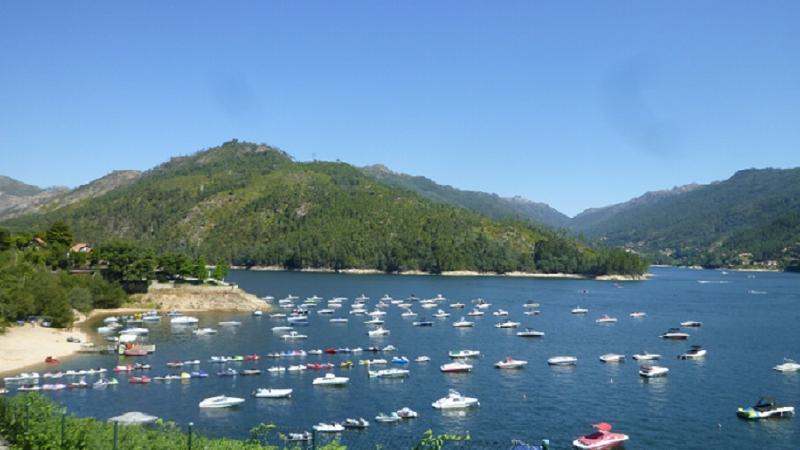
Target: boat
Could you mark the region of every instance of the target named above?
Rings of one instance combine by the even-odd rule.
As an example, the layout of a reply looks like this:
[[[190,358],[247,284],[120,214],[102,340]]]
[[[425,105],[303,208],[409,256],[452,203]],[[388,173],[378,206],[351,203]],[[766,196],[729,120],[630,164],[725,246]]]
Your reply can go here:
[[[385,336],[390,334],[390,331],[381,327],[376,328],[378,329],[368,331],[368,333],[367,333],[369,337],[376,337]]]
[[[416,363],[423,363],[430,362],[431,360],[431,358],[427,356],[423,355],[422,356],[418,356],[415,360]]]
[[[782,417],[794,415],[796,409],[792,406],[778,405],[772,397],[762,397],[757,404],[751,407],[739,407],[737,410],[737,416],[745,419],[752,420],[777,417]]]
[[[51,356],[47,356],[45,359],[45,363],[50,364],[59,364],[60,362],[59,360]]]
[[[379,413],[375,418],[376,421],[382,423],[393,423],[398,422],[403,419],[395,412],[388,415],[383,413]]]
[[[67,383],[67,388],[72,389],[81,389],[86,388],[90,385],[84,380],[86,379],[80,379],[80,380],[76,382],[72,382],[68,384]]]
[[[705,357],[708,352],[699,345],[692,345],[690,349],[683,353],[678,356],[679,359],[689,360],[694,359],[700,359]]]
[[[127,381],[131,384],[147,384],[151,382],[151,378],[147,376],[142,376],[138,377],[129,377]]]
[[[170,323],[176,325],[184,325],[197,324],[200,320],[195,317],[190,316],[186,316],[180,315],[182,316],[174,316],[170,319]]]
[[[480,357],[480,351],[476,350],[461,350],[457,351],[450,351],[447,355],[451,358],[475,358]]]
[[[604,315],[597,319],[596,318],[596,323],[603,324],[611,323],[615,323],[617,322],[617,318],[616,317],[612,317],[606,314],[604,314]]]
[[[447,312],[441,309],[438,309],[437,313],[433,314],[433,317],[439,319],[450,317],[450,313]]]
[[[40,391],[41,389],[42,388],[38,385],[34,384],[24,384],[16,389],[19,391],[24,392],[31,392]]]
[[[679,328],[670,328],[664,333],[660,337],[664,339],[679,340],[685,340],[689,338],[689,334],[681,332]]]
[[[332,318],[328,321],[331,323],[347,323],[349,319],[347,318]]]
[[[625,358],[625,355],[612,353],[606,353],[608,354],[601,355],[599,358],[602,362],[607,363],[617,363],[624,362]]]
[[[316,312],[320,315],[331,315],[335,313],[335,309],[327,308],[323,308],[325,309],[321,309]]]
[[[320,423],[312,427],[315,431],[323,433],[337,433],[345,430],[344,426],[338,423]]]
[[[391,363],[396,364],[407,364],[410,362],[408,358],[404,356],[396,356],[391,359]]]
[[[369,320],[364,322],[365,324],[370,325],[381,325],[385,322],[382,319],[378,318],[373,318]]]
[[[579,306],[577,306],[571,310],[571,313],[577,315],[581,315],[586,314],[590,311],[586,308],[583,308]]]
[[[44,391],[57,391],[61,390],[66,389],[67,385],[59,383],[55,383],[57,384],[44,384],[41,386],[41,390]],[[97,382],[101,381],[107,385],[107,383],[103,380],[99,380],[93,384],[96,388]]]
[[[542,337],[546,334],[544,332],[538,331],[528,328],[524,330],[516,333],[517,336],[522,337]]]
[[[462,328],[469,327],[473,327],[475,322],[467,321],[463,316],[460,320],[453,323],[453,327]]]
[[[384,359],[373,359],[371,360],[361,360],[359,361],[359,365],[364,365],[368,366],[377,365],[384,365],[388,364],[388,361]]]
[[[190,377],[193,378],[206,378],[208,377],[208,373],[204,371],[194,371],[190,372]]]
[[[541,304],[533,302],[528,302],[523,305],[524,308],[528,309],[532,309],[539,308]]]
[[[453,362],[441,365],[440,368],[441,372],[448,373],[463,373],[472,371],[473,366],[464,362],[458,361],[457,362]]]
[[[644,365],[640,367],[639,374],[644,377],[649,378],[665,376],[669,372],[669,368],[661,366],[653,365]]]
[[[552,357],[547,360],[547,364],[554,366],[562,366],[575,365],[577,362],[577,358],[573,356],[555,356],[557,357]]]
[[[339,366],[341,368],[352,368],[354,364],[353,363],[352,361],[348,360],[341,362]]]
[[[202,329],[193,330],[193,334],[200,336],[212,335],[217,334],[218,330],[211,328],[200,328]]]
[[[201,401],[198,406],[201,408],[222,408],[233,407],[241,404],[245,402],[245,399],[241,398],[234,397],[230,397],[223,395],[219,395],[221,396],[216,396],[207,398]]]
[[[480,298],[477,299],[473,301],[478,309],[488,309],[491,305],[491,303],[487,303],[484,299]]]
[[[288,433],[286,436],[286,440],[292,442],[304,442],[311,441],[313,437],[311,433],[306,431],[301,433]]]
[[[498,311],[493,312],[493,315],[499,317],[503,316],[507,316],[509,315],[508,311],[501,309],[496,310]]]
[[[252,312],[252,315],[255,317],[261,317],[263,314],[264,313],[260,310],[256,310]]]
[[[286,318],[286,314],[284,313],[272,313],[274,314],[269,314],[269,318],[274,319]]]
[[[283,366],[272,366],[267,369],[268,372],[273,373],[281,373],[286,371],[286,368]]]
[[[271,331],[275,333],[287,331],[291,331],[295,328],[291,326],[277,326],[271,328]]]
[[[796,372],[800,371],[800,364],[791,359],[784,358],[784,363],[774,366],[773,369],[780,372]]]
[[[457,409],[463,409],[475,406],[479,406],[479,402],[477,398],[466,397],[461,395],[460,393],[450,388],[448,395],[432,403],[433,408],[442,410]]]
[[[287,369],[287,371],[292,372],[298,372],[307,370],[306,366],[304,365],[290,365]]]
[[[511,320],[507,320],[505,321],[500,323],[494,324],[495,328],[516,328],[520,326],[520,322],[516,322]]]
[[[699,321],[695,321],[689,320],[691,321],[684,321],[679,324],[683,327],[687,327],[691,328],[702,327],[703,323]]]
[[[407,407],[404,407],[399,410],[395,412],[400,418],[405,419],[417,418],[419,414],[415,411]]]
[[[305,339],[309,337],[296,331],[291,331],[287,334],[285,334],[281,336],[282,339],[287,340],[292,340]]]
[[[401,317],[408,318],[417,317],[418,315],[417,313],[409,309],[401,313]]]
[[[258,398],[288,398],[292,396],[293,389],[280,389],[264,388],[260,388],[253,391],[253,395]]]
[[[540,315],[542,313],[538,310],[528,310],[530,311],[525,311],[523,314],[530,316]]]
[[[646,317],[646,313],[645,312],[637,311],[638,312],[633,312],[629,314],[630,317],[635,318],[642,318]]]
[[[391,368],[389,369],[384,369],[376,371],[369,370],[367,375],[371,378],[400,378],[409,377],[410,371],[406,369]]]
[[[424,320],[419,320],[421,321],[416,321],[412,322],[412,325],[418,327],[429,327],[433,326],[433,322],[432,321]]]
[[[466,304],[458,302],[456,303],[450,304],[450,307],[454,309],[462,309],[466,306],[464,305]]]
[[[351,418],[346,418],[341,424],[344,428],[349,429],[364,429],[369,427],[370,423],[366,419],[362,418],[355,419]]]
[[[226,368],[217,372],[217,375],[221,377],[234,377],[238,375],[238,373],[235,369],[231,368]]]
[[[604,449],[613,447],[622,443],[628,440],[630,436],[620,433],[616,433],[612,432],[612,425],[604,422],[592,425],[596,431],[578,438],[573,441],[573,446],[582,449]]]
[[[480,309],[474,309],[467,314],[469,316],[482,316],[485,314],[484,312],[479,310]]]
[[[245,376],[250,376],[259,375],[263,372],[259,369],[244,369],[240,371],[240,375]]]
[[[333,369],[335,366],[331,363],[311,363],[306,365],[307,370],[308,369],[315,370],[326,370]]]
[[[663,357],[659,354],[652,353],[645,351],[641,352],[643,353],[635,354],[632,356],[634,360],[657,360]]]
[[[328,373],[321,377],[315,378],[312,383],[313,385],[332,386],[339,386],[346,385],[349,381],[349,377],[339,377],[332,373]]]
[[[149,329],[145,328],[134,327],[130,327],[124,329],[119,332],[121,334],[142,335],[149,334]]]
[[[529,363],[523,360],[516,360],[511,357],[507,357],[506,359],[495,363],[495,367],[501,369],[517,369],[522,368]]]

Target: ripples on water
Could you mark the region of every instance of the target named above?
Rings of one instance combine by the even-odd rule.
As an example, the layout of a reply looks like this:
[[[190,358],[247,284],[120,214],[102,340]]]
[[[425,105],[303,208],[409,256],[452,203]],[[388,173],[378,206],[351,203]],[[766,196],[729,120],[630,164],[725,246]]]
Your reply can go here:
[[[573,438],[590,430],[590,424],[605,420],[632,437],[626,448],[800,448],[800,429],[796,419],[747,422],[736,419],[735,408],[752,404],[762,395],[773,395],[780,401],[800,406],[800,374],[780,374],[770,369],[785,356],[800,359],[800,277],[794,275],[729,273],[656,268],[651,281],[623,283],[621,289],[608,282],[467,277],[357,276],[303,273],[233,272],[229,279],[259,296],[346,296],[350,299],[336,316],[350,317],[350,324],[329,324],[328,317],[310,313],[311,326],[301,329],[310,339],[287,344],[269,330],[282,322],[240,314],[202,314],[200,326],[214,326],[219,320],[241,320],[241,328],[222,328],[217,336],[195,337],[187,330],[172,330],[167,321],[152,326],[150,341],[158,344],[158,353],[143,359],[154,365],[151,376],[174,372],[163,365],[173,359],[202,359],[201,369],[212,374],[206,379],[139,386],[128,385],[123,375],[119,387],[100,391],[58,392],[51,395],[77,413],[105,418],[135,409],[182,423],[194,421],[203,434],[246,437],[249,429],[261,422],[274,422],[283,431],[309,430],[314,423],[363,416],[372,422],[369,431],[342,433],[343,440],[360,446],[374,439],[384,443],[421,435],[425,429],[451,433],[470,432],[476,439],[506,443],[515,438],[533,441],[548,437],[556,448],[566,448]],[[320,371],[230,378],[216,377],[217,367],[205,362],[210,355],[259,354],[296,348],[363,347],[391,344],[412,360],[410,378],[398,380],[368,379],[365,366],[333,370],[352,379],[345,388],[312,387],[311,381]],[[362,292],[371,297],[370,306],[386,293],[401,299],[412,294],[426,299],[442,293],[450,303],[482,297],[493,304],[484,317],[474,317],[475,328],[457,329],[449,325],[470,310],[449,310],[453,315],[429,328],[414,328],[395,305],[389,308],[385,326],[393,334],[379,339],[368,339],[363,316],[349,316],[349,303]],[[480,399],[480,408],[448,414],[431,409],[430,403],[446,394],[449,387]],[[448,360],[448,350],[477,349],[483,351],[471,374],[441,374],[437,367]],[[672,369],[666,378],[642,380],[630,355],[645,350],[663,354],[662,364]],[[511,318],[547,334],[544,338],[517,338],[516,331],[493,328],[501,319],[490,314],[499,307],[508,310]],[[234,410],[200,410],[196,404],[206,396],[226,394],[248,398],[245,404]],[[703,320],[703,328],[689,329],[689,342],[670,342],[657,338],[660,333],[684,320]],[[417,411],[421,417],[391,426],[374,422],[376,413],[395,411],[405,405]],[[257,387],[292,387],[295,391],[291,400],[254,399],[249,393]],[[69,361],[62,369],[93,366],[114,367],[116,357],[90,356]],[[691,344],[701,344],[710,351],[705,361],[680,361],[675,358]],[[530,361],[523,370],[497,370],[492,365],[508,355]],[[302,362],[357,360],[378,356],[365,354],[307,356]],[[237,368],[297,364],[301,359],[263,360],[230,365]],[[545,359],[558,355],[578,356],[577,367],[548,367]],[[623,364],[602,364],[597,357],[610,351],[628,355]],[[541,316],[524,316],[522,305],[529,300],[541,303]],[[594,320],[605,312],[620,319],[616,325],[597,325]],[[575,316],[569,312],[576,304],[590,308],[589,315]],[[428,364],[415,364],[412,359],[423,354],[433,357]],[[647,318],[630,319],[629,312],[646,310]],[[414,307],[421,317],[436,312]],[[748,295],[749,290],[768,292],[763,295]]]

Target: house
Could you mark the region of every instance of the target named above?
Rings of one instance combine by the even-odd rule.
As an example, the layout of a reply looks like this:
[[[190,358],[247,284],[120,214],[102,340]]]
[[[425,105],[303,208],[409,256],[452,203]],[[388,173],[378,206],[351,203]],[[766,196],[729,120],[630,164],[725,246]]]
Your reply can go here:
[[[86,243],[76,243],[70,248],[70,252],[73,253],[88,253],[92,251],[92,248]]]

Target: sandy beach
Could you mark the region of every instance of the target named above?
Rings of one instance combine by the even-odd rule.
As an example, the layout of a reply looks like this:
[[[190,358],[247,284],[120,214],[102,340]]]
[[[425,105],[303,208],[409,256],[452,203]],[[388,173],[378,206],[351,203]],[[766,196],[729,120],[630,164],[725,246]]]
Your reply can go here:
[[[21,326],[12,326],[7,329],[6,333],[0,336],[0,373],[8,372],[43,363],[47,356],[52,356],[56,358],[62,358],[73,354],[80,348],[80,344],[67,342],[67,337],[76,337],[85,342],[89,336],[77,327],[70,331],[27,325]]]

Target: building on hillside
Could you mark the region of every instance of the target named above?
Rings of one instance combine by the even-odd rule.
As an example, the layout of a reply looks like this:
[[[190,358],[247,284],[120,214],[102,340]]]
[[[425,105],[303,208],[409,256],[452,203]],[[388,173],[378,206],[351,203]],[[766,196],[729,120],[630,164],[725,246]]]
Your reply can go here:
[[[92,248],[86,243],[76,243],[70,248],[70,252],[75,253],[88,253],[92,251]]]

